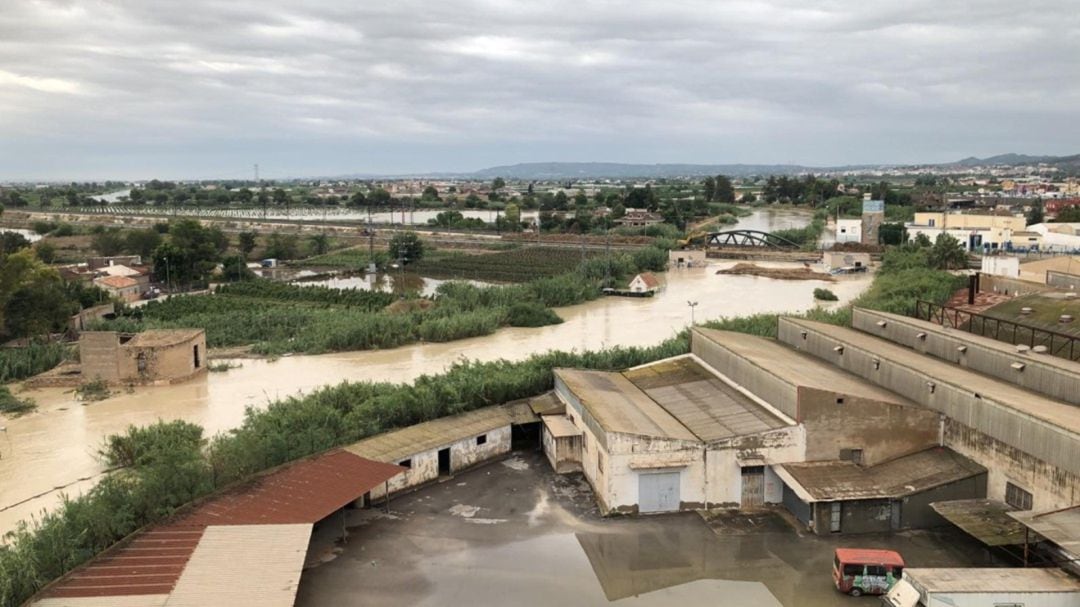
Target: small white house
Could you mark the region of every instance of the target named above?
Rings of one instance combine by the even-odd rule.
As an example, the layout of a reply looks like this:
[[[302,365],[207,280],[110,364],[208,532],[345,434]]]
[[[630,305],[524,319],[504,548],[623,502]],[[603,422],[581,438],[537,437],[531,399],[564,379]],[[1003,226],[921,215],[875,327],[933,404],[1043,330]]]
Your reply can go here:
[[[629,287],[630,292],[635,293],[648,293],[658,291],[661,285],[658,278],[652,272],[644,272],[639,274],[630,282]]]
[[[836,235],[836,242],[840,243],[851,242],[861,242],[862,234],[862,219],[846,219],[842,218],[837,220]]]

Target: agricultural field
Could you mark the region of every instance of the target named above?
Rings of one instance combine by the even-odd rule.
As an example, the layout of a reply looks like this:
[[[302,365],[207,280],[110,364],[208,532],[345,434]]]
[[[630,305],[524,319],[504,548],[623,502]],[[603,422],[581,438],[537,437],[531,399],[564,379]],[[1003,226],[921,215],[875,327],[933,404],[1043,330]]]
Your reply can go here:
[[[551,277],[571,271],[582,262],[582,249],[533,247],[482,254],[451,254],[431,259],[426,258],[409,266],[410,271],[426,276],[441,278],[456,278],[495,282],[524,282],[538,278]],[[585,251],[586,259],[604,255],[602,250],[591,249]]]

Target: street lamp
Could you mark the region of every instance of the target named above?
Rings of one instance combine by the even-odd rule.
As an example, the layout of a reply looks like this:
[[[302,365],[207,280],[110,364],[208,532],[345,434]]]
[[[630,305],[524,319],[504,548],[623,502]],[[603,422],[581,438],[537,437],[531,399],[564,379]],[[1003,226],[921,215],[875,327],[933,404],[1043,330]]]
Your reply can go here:
[[[694,310],[698,303],[697,301],[689,301],[688,299],[687,303],[690,309],[691,317],[691,326],[694,326],[695,322],[694,317]]]

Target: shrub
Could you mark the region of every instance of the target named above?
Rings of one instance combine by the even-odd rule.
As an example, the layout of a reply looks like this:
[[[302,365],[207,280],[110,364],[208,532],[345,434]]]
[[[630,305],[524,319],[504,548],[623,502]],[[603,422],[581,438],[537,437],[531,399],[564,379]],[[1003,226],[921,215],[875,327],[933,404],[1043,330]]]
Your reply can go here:
[[[555,312],[535,302],[513,304],[507,311],[507,322],[510,326],[517,327],[538,327],[562,323],[563,321]]]
[[[831,290],[823,288],[814,288],[813,295],[816,300],[829,301],[837,301],[838,297]]]
[[[0,348],[0,383],[4,383],[24,379],[49,370],[57,366],[68,356],[69,350],[65,345],[58,343],[34,343],[25,347],[17,348]]]
[[[97,379],[86,381],[76,388],[75,394],[78,399],[84,402],[91,402],[103,400],[109,397],[111,392],[106,381],[98,377]]]
[[[8,387],[0,385],[0,413],[8,414],[14,417],[27,413],[38,408],[32,399],[24,398],[20,398],[11,393]]]

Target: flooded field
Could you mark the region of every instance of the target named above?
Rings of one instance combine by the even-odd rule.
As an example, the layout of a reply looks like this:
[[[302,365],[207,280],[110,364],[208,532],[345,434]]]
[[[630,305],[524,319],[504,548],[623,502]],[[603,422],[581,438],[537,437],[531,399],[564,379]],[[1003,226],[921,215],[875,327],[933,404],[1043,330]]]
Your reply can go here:
[[[510,460],[488,464],[392,501],[389,515],[377,510],[351,511],[348,543],[340,544],[341,524],[337,518],[316,527],[296,605],[378,605],[388,607],[452,605],[605,605],[705,607],[869,607],[880,603],[877,597],[854,598],[838,593],[831,584],[832,551],[840,545],[897,549],[912,566],[969,566],[981,563],[983,548],[955,529],[874,535],[820,537],[797,533],[781,513],[721,514],[722,524],[708,524],[696,513],[608,519],[599,518],[590,488],[580,475],[556,476],[540,452],[517,452]]]
[[[25,393],[38,403],[38,411],[19,418],[0,420],[6,430],[0,433],[0,532],[9,530],[20,520],[56,503],[62,490],[74,494],[90,485],[102,469],[94,454],[106,435],[122,431],[130,424],[141,425],[159,420],[184,419],[203,425],[211,435],[239,425],[246,407],[263,407],[270,401],[343,381],[410,381],[423,374],[439,373],[457,360],[518,360],[549,349],[589,350],[615,346],[651,345],[669,337],[689,324],[691,311],[687,301],[696,301],[695,316],[697,321],[763,312],[798,312],[814,307],[813,289],[822,286],[832,289],[841,300],[829,305],[842,305],[863,291],[873,277],[866,275],[845,276],[830,284],[819,281],[788,282],[749,276],[721,276],[714,272],[735,262],[724,262],[701,268],[675,270],[665,274],[666,288],[654,298],[607,298],[556,310],[565,323],[541,328],[505,328],[490,336],[437,344],[421,344],[389,350],[284,357],[274,362],[256,359],[236,361],[241,367],[179,385],[122,390],[107,400],[84,405],[76,401],[69,389],[41,389]],[[798,214],[777,213],[763,223],[797,221]]]

